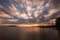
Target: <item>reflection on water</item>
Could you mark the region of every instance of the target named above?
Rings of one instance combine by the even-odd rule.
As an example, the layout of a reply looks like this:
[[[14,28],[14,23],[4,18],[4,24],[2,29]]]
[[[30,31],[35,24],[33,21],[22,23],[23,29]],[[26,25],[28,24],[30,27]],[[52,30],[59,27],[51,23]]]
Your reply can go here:
[[[30,27],[31,28],[26,27],[28,28],[21,28],[21,32],[22,30],[20,37],[21,40],[57,40],[58,34],[57,30],[54,30],[54,28],[42,28],[32,27],[34,28]]]
[[[19,36],[19,40],[57,40],[58,36],[58,34],[57,30],[54,29],[56,28],[46,28],[34,27],[0,27],[0,39],[2,37],[4,40],[7,39],[5,40],[10,39],[8,40],[12,39],[10,40],[16,40]]]

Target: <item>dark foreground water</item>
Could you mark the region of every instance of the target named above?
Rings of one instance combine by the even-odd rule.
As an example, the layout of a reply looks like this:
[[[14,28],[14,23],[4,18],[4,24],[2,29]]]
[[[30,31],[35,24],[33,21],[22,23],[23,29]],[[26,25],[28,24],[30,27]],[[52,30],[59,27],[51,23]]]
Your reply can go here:
[[[45,28],[33,27],[19,27],[21,28],[17,27],[0,27],[0,40],[58,40],[58,35],[59,35],[57,30],[54,29],[56,28]]]

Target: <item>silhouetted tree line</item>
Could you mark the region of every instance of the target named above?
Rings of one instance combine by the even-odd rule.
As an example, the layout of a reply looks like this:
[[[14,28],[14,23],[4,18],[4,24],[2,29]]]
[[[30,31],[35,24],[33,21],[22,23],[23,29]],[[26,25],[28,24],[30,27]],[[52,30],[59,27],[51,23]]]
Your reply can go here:
[[[57,29],[60,29],[60,18],[59,16],[56,20],[56,25],[55,25]]]
[[[56,26],[55,24],[57,31],[58,29],[59,39],[60,40],[60,18],[59,16],[56,20]]]

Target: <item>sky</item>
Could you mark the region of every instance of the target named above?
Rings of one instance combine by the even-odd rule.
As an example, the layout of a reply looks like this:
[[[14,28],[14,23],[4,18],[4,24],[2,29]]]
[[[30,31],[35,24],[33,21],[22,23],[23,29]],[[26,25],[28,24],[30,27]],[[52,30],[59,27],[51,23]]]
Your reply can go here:
[[[0,24],[16,24],[29,23],[44,23],[48,24],[49,23],[53,23],[51,22],[55,23],[56,18],[60,16],[60,0],[0,0]]]

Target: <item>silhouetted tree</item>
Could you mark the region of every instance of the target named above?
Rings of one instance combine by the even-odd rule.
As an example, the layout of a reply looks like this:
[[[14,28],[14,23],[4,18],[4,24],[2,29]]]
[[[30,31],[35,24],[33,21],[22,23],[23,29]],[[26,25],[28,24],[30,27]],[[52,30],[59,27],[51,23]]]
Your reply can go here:
[[[58,30],[59,40],[60,38],[60,18],[59,16],[56,20],[56,29]]]
[[[60,18],[59,16],[56,20],[56,28],[59,29],[60,27],[59,28],[60,24]]]

